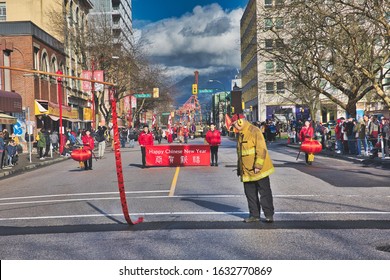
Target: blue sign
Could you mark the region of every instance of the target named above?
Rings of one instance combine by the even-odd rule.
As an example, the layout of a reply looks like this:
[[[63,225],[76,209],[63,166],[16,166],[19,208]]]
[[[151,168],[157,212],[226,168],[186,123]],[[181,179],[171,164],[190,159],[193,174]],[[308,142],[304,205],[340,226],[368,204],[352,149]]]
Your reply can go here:
[[[152,94],[150,93],[138,93],[136,94],[132,94],[137,98],[151,98],[152,96]]]
[[[199,89],[198,92],[199,94],[204,93],[212,93],[210,94],[214,93],[214,90],[213,89]]]

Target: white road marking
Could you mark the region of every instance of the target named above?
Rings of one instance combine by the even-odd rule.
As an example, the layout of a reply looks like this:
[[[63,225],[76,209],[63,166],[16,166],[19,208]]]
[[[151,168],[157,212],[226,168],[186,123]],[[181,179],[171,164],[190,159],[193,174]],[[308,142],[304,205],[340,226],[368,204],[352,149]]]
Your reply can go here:
[[[275,215],[389,215],[390,212],[382,211],[339,211],[341,212],[333,211],[309,211],[307,212],[275,212]],[[20,217],[0,218],[0,221],[5,221],[28,220],[37,220],[58,219],[81,218],[109,217],[119,216],[123,216],[123,214],[85,214],[83,215],[68,215],[48,216]],[[248,212],[241,211],[243,212],[167,212],[145,213],[131,213],[131,216],[168,216],[173,215],[177,216],[194,215],[247,215]]]
[[[105,192],[87,193],[83,193],[63,194],[58,194],[48,195],[34,196],[16,197],[4,198],[0,198],[0,201],[7,200],[18,200],[36,198],[41,198],[56,197],[60,197],[79,196],[98,195],[106,195],[113,194],[118,195],[120,191],[115,191],[117,192]],[[168,190],[156,190],[154,191],[126,191],[127,194],[150,193],[167,193],[170,191]]]
[[[0,203],[0,206],[18,205],[27,204],[59,203],[76,202],[88,201],[111,200],[119,200],[119,196],[113,197],[94,197],[62,199],[40,200],[23,201],[13,202],[6,202]],[[135,196],[131,197],[127,196],[128,199],[161,199],[184,198],[241,198],[245,197],[244,193],[239,195],[195,195],[157,196],[150,195],[144,196]],[[274,198],[315,197],[357,197],[360,195],[274,195]],[[62,195],[56,195],[38,196],[30,197],[8,198],[8,200],[12,200],[34,198],[56,197],[61,196],[73,196],[72,194],[66,194]],[[162,192],[167,193],[170,191],[153,191],[145,192],[140,191],[136,192],[127,192],[127,194],[150,193],[155,193]],[[119,193],[113,192],[111,193],[94,193],[74,194],[74,196],[87,195],[106,194],[113,194],[117,195]],[[390,198],[390,196],[386,196],[384,197]],[[1,199],[2,201],[7,200],[5,199]],[[364,197],[367,199],[367,196]]]

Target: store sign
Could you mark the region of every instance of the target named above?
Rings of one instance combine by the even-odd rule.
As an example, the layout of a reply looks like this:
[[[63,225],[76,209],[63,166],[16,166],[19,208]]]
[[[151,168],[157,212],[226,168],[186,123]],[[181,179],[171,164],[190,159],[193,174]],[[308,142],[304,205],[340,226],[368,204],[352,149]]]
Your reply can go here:
[[[210,166],[210,149],[209,145],[159,145],[157,146],[146,146],[146,165],[149,166]]]

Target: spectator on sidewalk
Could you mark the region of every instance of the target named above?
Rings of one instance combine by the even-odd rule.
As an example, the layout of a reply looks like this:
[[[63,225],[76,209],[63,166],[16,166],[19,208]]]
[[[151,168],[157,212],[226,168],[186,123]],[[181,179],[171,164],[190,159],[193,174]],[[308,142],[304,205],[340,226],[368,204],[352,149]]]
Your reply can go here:
[[[344,137],[343,129],[344,117],[340,117],[342,118],[337,119],[337,123],[335,127],[336,148],[336,153],[344,154],[343,136]]]
[[[0,169],[4,169],[3,168],[5,153],[5,148],[4,135],[3,131],[0,131],[0,158],[1,162]]]
[[[14,166],[13,163],[13,158],[17,153],[17,148],[15,142],[12,140],[10,140],[8,145],[6,146],[7,156],[7,166],[10,167]]]
[[[368,155],[368,147],[366,135],[366,123],[364,120],[364,118],[360,118],[357,124],[356,130],[357,132],[357,155]]]
[[[369,140],[371,143],[373,149],[375,148],[378,141],[379,129],[379,124],[378,120],[376,116],[371,116],[370,121],[368,127],[368,134]]]
[[[381,121],[382,125],[381,130],[381,135],[384,145],[383,151],[382,152],[384,153],[382,157],[382,158],[390,156],[389,155],[389,138],[390,130],[389,123],[390,123],[388,118],[382,118]]]
[[[45,140],[46,141],[44,157],[48,157],[49,155],[49,153],[51,145],[51,140],[50,136],[51,134],[51,130],[45,130],[44,134]]]
[[[59,144],[59,137],[57,131],[53,131],[50,135],[50,140],[52,145],[53,151],[54,152],[58,152]]]
[[[106,146],[106,136],[105,136],[107,128],[106,126],[98,126],[98,131],[97,129],[95,137],[98,144],[98,158],[101,159],[104,157],[104,154]]]
[[[41,128],[38,132],[36,140],[37,140],[37,148],[40,160],[44,160],[45,159],[43,155],[43,148],[47,147],[46,146],[46,140],[44,134],[45,129],[43,128]]]

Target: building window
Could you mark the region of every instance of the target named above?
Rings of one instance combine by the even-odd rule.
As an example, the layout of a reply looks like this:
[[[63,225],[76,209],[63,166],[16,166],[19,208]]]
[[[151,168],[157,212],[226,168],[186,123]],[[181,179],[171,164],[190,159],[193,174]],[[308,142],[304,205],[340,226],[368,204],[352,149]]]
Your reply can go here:
[[[264,6],[267,7],[272,7],[273,1],[274,0],[265,0],[264,2]]]
[[[285,92],[284,82],[277,82],[276,85],[277,93],[280,94],[284,94]]]
[[[267,30],[272,28],[273,24],[272,18],[265,18],[264,23],[265,21],[265,29]]]
[[[0,2],[0,21],[6,21],[6,3],[4,2]]]
[[[271,39],[266,39],[265,42],[265,49],[270,50],[272,50],[273,46],[273,40]]]
[[[43,53],[42,57],[42,61],[41,65],[42,69],[40,69],[44,72],[49,72],[49,69],[48,56],[46,52],[44,53]]]
[[[280,17],[279,17],[275,19],[275,25],[276,29],[283,29],[284,25],[284,19]]]
[[[284,44],[284,43],[283,39],[276,39],[275,41],[275,45],[277,49],[279,49],[283,48]]]
[[[266,74],[270,74],[274,73],[274,62],[272,61],[266,61]]]
[[[277,7],[284,6],[284,4],[285,0],[275,0],[275,4]]]
[[[39,68],[39,48],[35,47],[34,46],[34,50],[33,59],[34,59],[33,64],[33,68],[34,70],[38,70]]]
[[[266,94],[274,94],[274,83],[272,82],[266,82]]]
[[[277,61],[276,64],[276,72],[283,72],[284,67],[284,63],[280,61]]]

